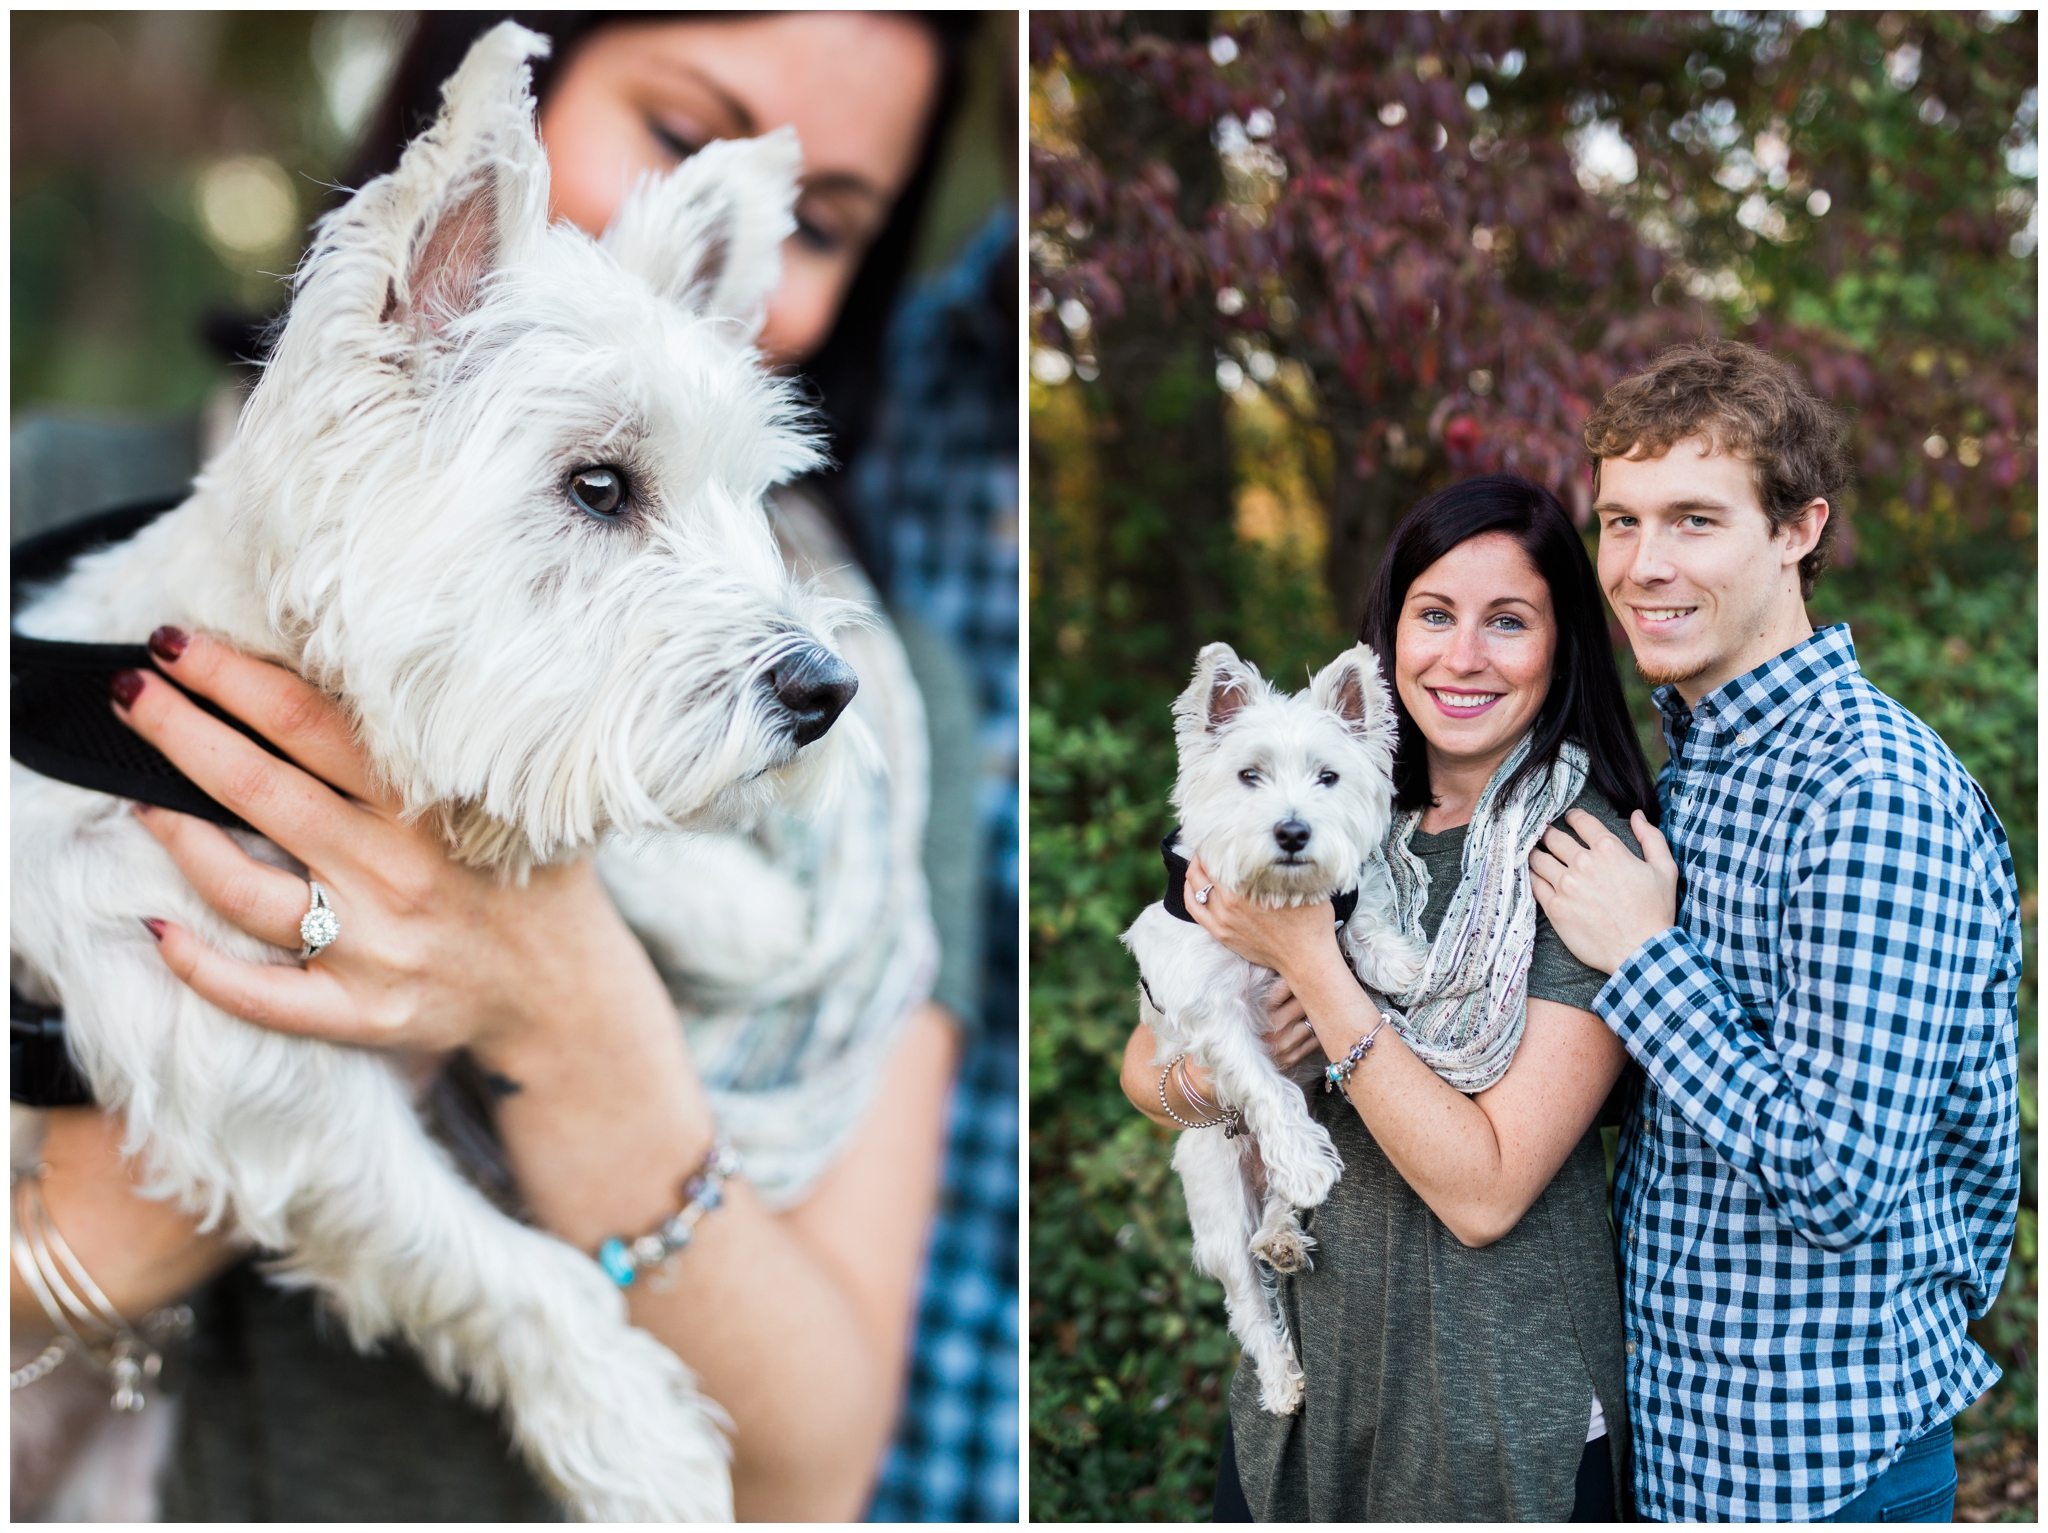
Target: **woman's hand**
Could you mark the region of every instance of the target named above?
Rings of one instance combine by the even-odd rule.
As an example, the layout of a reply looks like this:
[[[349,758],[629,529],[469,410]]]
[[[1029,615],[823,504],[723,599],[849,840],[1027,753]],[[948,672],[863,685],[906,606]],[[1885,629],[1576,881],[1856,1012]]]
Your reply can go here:
[[[184,926],[164,920],[157,934],[167,966],[198,994],[251,1023],[340,1042],[427,1052],[471,1045],[481,1056],[511,1045],[550,1016],[597,965],[618,959],[646,962],[587,863],[536,869],[522,888],[456,863],[430,823],[403,820],[399,801],[378,784],[340,709],[316,689],[284,669],[247,658],[212,639],[163,628],[150,645],[164,673],[242,719],[292,757],[284,762],[210,716],[154,675],[131,671],[116,683],[116,713],[204,789],[293,856],[327,889],[340,923],[340,937],[303,968],[242,962],[219,954]],[[161,809],[138,809],[138,815],[205,901],[237,927],[266,942],[295,951],[309,899],[307,880],[249,857],[225,830],[204,820]]]
[[[702,1161],[714,1134],[713,1114],[662,981],[588,865],[537,869],[521,888],[458,865],[429,826],[404,822],[397,801],[377,785],[339,710],[300,679],[201,637],[159,633],[151,644],[164,671],[250,724],[298,763],[283,762],[196,708],[158,677],[128,673],[119,713],[203,788],[301,861],[331,893],[341,935],[304,969],[231,961],[174,923],[160,934],[166,963],[197,992],[236,1015],[271,1028],[349,1043],[419,1050],[468,1046],[490,1073],[507,1165],[537,1225],[587,1253],[606,1237],[648,1231],[677,1210],[679,1186]],[[744,1178],[729,1184],[724,1205],[700,1225],[669,1289],[638,1283],[626,1292],[627,1314],[685,1361],[735,1424],[734,1495],[742,1518],[842,1520],[859,1512],[893,1421],[924,1238],[936,1196],[955,1043],[941,1012],[927,1005],[908,1021],[872,1109],[845,1155],[796,1209],[772,1214]],[[295,952],[307,882],[253,860],[217,826],[154,810],[142,816],[201,895],[237,927]]]
[[[1310,1056],[1323,1053],[1322,1046],[1303,1004],[1283,977],[1278,980],[1266,999],[1268,1052],[1282,1072],[1287,1072]]]
[[[1631,816],[1631,827],[1644,854],[1641,858],[1591,814],[1574,809],[1565,816],[1572,835],[1551,826],[1530,856],[1533,892],[1561,941],[1583,964],[1611,976],[1639,947],[1676,923],[1679,871],[1666,840],[1639,810]]]
[[[1281,908],[1265,907],[1216,885],[1198,858],[1191,858],[1184,888],[1187,911],[1203,929],[1223,945],[1246,960],[1297,980],[1329,963],[1345,964],[1336,940],[1333,914],[1329,902]],[[1198,897],[1207,888],[1206,901]]]

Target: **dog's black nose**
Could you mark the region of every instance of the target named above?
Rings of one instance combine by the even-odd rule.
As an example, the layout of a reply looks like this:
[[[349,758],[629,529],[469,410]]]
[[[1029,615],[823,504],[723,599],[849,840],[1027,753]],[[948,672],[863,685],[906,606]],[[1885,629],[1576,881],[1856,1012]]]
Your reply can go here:
[[[768,677],[771,690],[791,718],[795,743],[801,748],[823,737],[853,698],[858,688],[858,676],[842,659],[822,647],[810,646],[780,661]]]
[[[1309,843],[1313,832],[1307,823],[1295,818],[1291,818],[1277,824],[1274,828],[1275,839],[1282,851],[1290,855],[1300,853]]]

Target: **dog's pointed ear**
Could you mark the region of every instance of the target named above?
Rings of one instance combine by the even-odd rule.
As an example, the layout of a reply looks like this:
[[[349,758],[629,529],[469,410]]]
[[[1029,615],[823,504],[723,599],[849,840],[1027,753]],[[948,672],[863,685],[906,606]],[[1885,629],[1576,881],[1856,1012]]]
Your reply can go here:
[[[1184,746],[1192,740],[1215,735],[1222,730],[1244,707],[1265,697],[1270,689],[1254,665],[1241,659],[1228,644],[1218,642],[1205,646],[1199,655],[1192,680],[1173,706],[1177,733]]]
[[[803,154],[794,130],[786,127],[754,139],[714,141],[667,174],[643,178],[631,191],[600,242],[625,268],[646,280],[658,293],[691,313],[739,320],[750,336],[759,330],[769,297],[780,282],[780,246],[795,229],[793,212]]]
[[[486,277],[515,257],[524,243],[546,229],[549,185],[547,163],[535,129],[530,60],[550,53],[550,40],[507,20],[480,37],[443,88],[443,106],[435,123],[407,147],[373,215],[387,224],[393,241],[394,264],[379,317],[421,333],[438,332],[478,304]]]
[[[1391,747],[1394,738],[1395,716],[1391,695],[1384,680],[1376,654],[1371,647],[1360,642],[1331,662],[1312,679],[1310,693],[1313,703],[1335,714],[1350,732],[1368,742]]]

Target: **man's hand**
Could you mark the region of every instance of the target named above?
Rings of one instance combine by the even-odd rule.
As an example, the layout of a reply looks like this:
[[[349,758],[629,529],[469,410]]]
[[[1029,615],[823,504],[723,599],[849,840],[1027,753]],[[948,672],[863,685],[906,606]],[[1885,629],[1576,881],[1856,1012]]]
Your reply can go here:
[[[1552,826],[1529,857],[1535,895],[1561,941],[1582,963],[1610,975],[1648,940],[1676,924],[1678,869],[1667,842],[1639,810],[1631,816],[1631,827],[1646,856],[1639,858],[1591,814],[1574,808],[1565,819],[1578,840]]]

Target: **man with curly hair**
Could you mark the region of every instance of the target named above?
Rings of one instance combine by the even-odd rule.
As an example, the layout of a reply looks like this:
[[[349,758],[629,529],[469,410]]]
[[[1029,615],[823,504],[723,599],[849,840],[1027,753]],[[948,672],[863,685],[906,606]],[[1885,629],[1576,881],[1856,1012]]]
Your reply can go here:
[[[1956,1487],[1950,1421],[1999,1376],[1965,1330],[2000,1291],[2018,1205],[2017,996],[2021,951],[2016,881],[2005,835],[1983,792],[1932,730],[1861,676],[1847,625],[1814,630],[1804,605],[1827,561],[1850,468],[1842,419],[1785,363],[1737,342],[1679,346],[1610,390],[1584,431],[1595,469],[1600,579],[1660,708],[1670,759],[1659,782],[1663,832],[1637,824],[1647,862],[1584,815],[1531,856],[1541,903],[1567,946],[1610,978],[1593,1003],[1643,1072],[1623,1129],[1614,1207],[1622,1251],[1638,1512],[1650,1520],[1948,1521]]]

